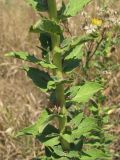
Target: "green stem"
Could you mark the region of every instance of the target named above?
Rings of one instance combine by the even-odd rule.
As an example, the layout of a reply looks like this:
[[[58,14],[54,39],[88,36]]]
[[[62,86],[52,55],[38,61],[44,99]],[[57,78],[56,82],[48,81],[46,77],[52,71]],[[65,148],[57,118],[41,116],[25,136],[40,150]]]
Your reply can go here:
[[[50,18],[54,20],[57,20],[57,9],[56,0],[47,0],[48,6],[48,10]]]
[[[55,50],[56,47],[59,47],[60,43],[60,35],[55,34],[51,34],[52,46],[52,50],[53,64],[58,68],[54,71],[54,75],[58,78],[56,79],[63,79],[62,68],[62,58],[61,53],[57,53]],[[59,106],[61,109],[61,113],[64,114],[65,103],[64,90],[64,86],[63,84],[59,84],[58,86],[57,84],[56,91],[56,96],[58,108]],[[57,13],[56,0],[49,0],[47,1],[48,3],[48,10],[50,19],[55,20],[53,21],[57,21]],[[62,131],[63,127],[63,124],[60,123],[60,128]]]
[[[54,75],[60,80],[63,79],[62,66],[62,57],[61,53],[56,52],[56,48],[60,46],[60,35],[55,34],[51,34],[52,46],[52,50],[53,64],[58,68],[54,71]],[[58,86],[57,84],[56,90],[56,94],[57,106],[60,107],[60,114],[62,115],[59,119],[59,126],[60,134],[62,134],[64,132],[65,126],[67,119],[65,104],[64,90],[64,86],[63,84],[59,84]],[[57,18],[57,11],[56,0],[50,0],[46,1],[48,2],[48,11],[50,19],[56,21],[56,22],[58,21]],[[65,150],[69,149],[69,145],[61,138],[61,144],[64,150]]]

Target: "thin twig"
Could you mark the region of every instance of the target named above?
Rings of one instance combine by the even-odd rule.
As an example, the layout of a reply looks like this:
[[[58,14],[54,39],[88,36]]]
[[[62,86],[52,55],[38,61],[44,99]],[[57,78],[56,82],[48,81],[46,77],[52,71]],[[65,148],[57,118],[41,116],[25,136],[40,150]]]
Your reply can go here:
[[[104,40],[105,30],[103,30],[101,38],[97,44],[93,52],[89,57],[87,61],[88,64],[91,59],[95,54],[103,40]]]

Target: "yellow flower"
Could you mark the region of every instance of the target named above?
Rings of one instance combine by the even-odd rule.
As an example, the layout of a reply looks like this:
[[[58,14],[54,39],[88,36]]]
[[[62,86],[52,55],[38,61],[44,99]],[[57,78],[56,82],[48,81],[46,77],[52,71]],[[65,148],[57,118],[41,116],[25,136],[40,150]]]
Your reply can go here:
[[[93,18],[91,22],[92,22],[93,25],[97,26],[101,26],[103,22],[101,19]]]

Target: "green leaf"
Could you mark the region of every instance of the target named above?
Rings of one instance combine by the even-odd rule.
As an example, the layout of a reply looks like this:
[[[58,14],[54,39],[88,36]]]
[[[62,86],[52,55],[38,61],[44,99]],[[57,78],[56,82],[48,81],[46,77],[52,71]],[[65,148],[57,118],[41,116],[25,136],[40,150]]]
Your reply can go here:
[[[53,137],[47,138],[48,139],[44,140],[44,143],[42,140],[42,142],[45,146],[49,146],[52,147],[59,144],[60,143],[58,135],[57,137]]]
[[[43,58],[48,59],[49,59],[49,55],[48,55],[51,50],[52,50],[52,46],[51,37],[49,33],[40,33],[39,39],[41,46],[40,50],[41,49],[42,50],[42,54]]]
[[[56,69],[57,69],[57,67],[51,63],[49,63],[45,61],[40,61],[35,64],[40,64],[43,68]]]
[[[79,103],[82,103],[80,102],[84,103],[88,101],[89,101],[89,100],[94,94],[102,89],[102,87],[99,83],[95,82],[86,82],[82,87],[81,85],[75,97],[72,98],[72,101]]]
[[[50,124],[49,123],[43,131],[42,134],[45,136],[49,137],[52,135],[56,135],[60,132],[59,131],[57,128]],[[39,140],[39,135],[38,138]],[[57,116],[57,115],[56,114],[56,116]],[[41,136],[41,135],[40,134],[40,136]],[[50,136],[49,136],[49,135],[50,135]]]
[[[4,55],[8,57],[13,57],[26,61],[34,63],[39,65],[45,68],[54,69],[56,69],[56,66],[51,63],[51,64],[47,62],[44,60],[40,60],[33,55],[28,54],[30,53],[19,51],[21,52],[10,52]]]
[[[20,52],[16,52],[12,51],[14,52],[10,52],[6,54],[5,55],[5,56],[10,57],[14,57],[22,60],[31,62],[36,63],[38,61],[40,61],[33,55],[31,55],[26,52],[18,51]]]
[[[49,81],[47,85],[47,89],[49,90],[54,89],[56,88],[56,84],[55,81]]]
[[[64,39],[61,44],[61,48],[64,48],[71,45],[72,41],[72,37],[68,37]]]
[[[67,158],[68,157],[72,159],[77,158],[77,159],[81,157],[80,156],[78,152],[76,151],[71,151],[67,154]]]
[[[71,38],[72,37],[68,37],[62,41],[61,45],[61,49],[62,47],[63,49],[67,47],[69,47],[66,49],[72,48],[70,47],[74,48],[76,45],[80,45],[86,43],[84,42],[95,41],[93,40],[99,37],[99,34],[97,33],[92,34],[94,33],[80,36],[76,36]]]
[[[63,150],[61,146],[59,145],[60,146],[56,146],[52,148],[54,151],[54,153],[60,157],[64,157],[66,154]]]
[[[45,33],[44,32],[46,33],[53,34],[61,34],[62,32],[62,30],[60,26],[54,21],[47,19],[43,19],[38,21],[37,21],[35,25],[33,25],[30,29],[31,32],[41,33]]]
[[[63,84],[71,82],[65,79],[60,79],[58,80],[54,78],[57,78],[52,76],[53,80],[48,82],[47,87],[48,90],[55,89],[56,89],[56,88],[59,84]]]
[[[23,69],[27,72],[27,76],[31,79],[32,79],[32,80],[36,86],[37,86],[44,92],[48,91],[47,90],[47,86],[49,81],[52,81],[52,79],[47,72],[42,71],[36,68],[30,67],[26,68]]]
[[[74,149],[72,150],[81,151],[82,150],[84,143],[84,138],[85,137],[81,136],[82,137],[76,140],[74,140],[74,144],[72,148]]]
[[[62,134],[61,136],[66,142],[70,144],[70,143],[74,142],[74,141],[73,137],[69,134]]]
[[[65,157],[61,157],[63,158],[56,158],[59,160],[69,160],[69,158]]]
[[[77,127],[79,126],[81,122],[84,117],[83,113],[80,113],[73,118],[72,119],[70,122],[71,125]]]
[[[48,10],[47,1],[43,0],[26,0],[27,3],[31,6],[32,6],[33,9],[41,12],[43,11],[47,11]]]
[[[68,54],[65,58],[65,60],[74,59],[82,59],[83,55],[83,51],[82,48],[83,50],[83,45],[77,45],[76,47],[72,49],[72,51],[68,53]]]
[[[94,148],[92,149],[88,149],[90,150],[85,151],[86,155],[83,155],[81,158],[81,160],[94,160],[101,159],[101,158],[105,160],[107,160],[109,158],[108,155],[101,150]]]
[[[31,135],[35,136],[39,134],[40,133],[42,133],[44,129],[48,124],[48,123],[52,122],[50,121],[56,116],[52,114],[49,114],[47,110],[44,110],[41,114],[37,121],[35,122],[36,123],[30,126],[25,128],[18,132],[16,136]]]
[[[79,125],[77,129],[73,130],[72,135],[74,139],[77,138],[81,137],[83,134],[85,136],[87,134],[91,131],[95,129],[97,129],[97,124],[95,119],[91,117],[88,117],[84,119]]]
[[[76,0],[72,1],[74,0],[69,0],[69,1],[64,12],[64,15],[67,16],[74,16],[84,8],[91,0]]]
[[[46,146],[48,146],[52,147],[59,144],[60,143],[59,138],[59,130],[52,125],[50,124],[48,124],[44,129],[42,133],[38,135],[37,134],[37,139]]]
[[[70,97],[72,98],[76,96],[79,90],[80,86],[72,86],[68,91],[69,94],[70,92]]]
[[[82,47],[83,47],[86,42],[93,41],[99,37],[99,34],[97,33],[93,33],[95,34],[81,35],[83,36],[71,37],[73,38],[69,37],[67,38],[62,41],[61,46],[61,51],[63,52],[61,52],[64,56],[65,58],[66,54],[68,57],[69,55],[73,57],[69,57],[72,58],[78,57],[76,58],[81,59],[83,55]]]
[[[66,72],[70,72],[80,65],[80,60],[78,59],[68,59],[70,60],[65,60],[63,63],[63,71]]]
[[[54,150],[54,152],[57,156],[62,157],[62,158],[59,159],[64,160],[65,159],[66,160],[66,158],[70,158],[71,159],[71,158],[79,158],[80,156],[77,151],[64,152],[61,146],[56,146],[52,148]],[[67,157],[65,158],[65,157]]]

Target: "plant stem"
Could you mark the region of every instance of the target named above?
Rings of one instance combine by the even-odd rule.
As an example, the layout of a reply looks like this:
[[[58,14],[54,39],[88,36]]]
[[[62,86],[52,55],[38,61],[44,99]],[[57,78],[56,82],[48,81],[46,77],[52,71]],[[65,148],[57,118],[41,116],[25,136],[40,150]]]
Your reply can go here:
[[[57,9],[56,0],[47,0],[48,6],[49,17],[54,20],[57,20]]]
[[[59,47],[60,43],[60,35],[55,34],[51,34],[52,46],[52,51],[53,63],[57,68],[54,72],[54,74],[57,78],[58,79],[60,80],[63,79],[62,68],[62,58],[61,53],[57,53],[55,50],[56,47]],[[64,113],[65,109],[65,103],[64,90],[64,86],[63,84],[59,84],[58,86],[57,84],[56,90],[56,94],[57,106],[61,108],[61,113],[64,114],[66,113]],[[50,19],[56,21],[57,23],[57,11],[56,0],[50,0],[46,1],[48,2],[48,11]],[[63,130],[63,125],[61,121],[60,126],[60,130]]]
[[[52,53],[53,63],[57,68],[54,72],[54,74],[58,80],[62,80],[63,79],[62,68],[62,57],[61,53],[56,52],[55,48],[60,46],[60,35],[55,34],[51,34],[52,48]],[[59,119],[59,125],[60,135],[64,132],[65,126],[67,119],[65,104],[64,89],[64,85],[62,84],[58,84],[56,88],[56,94],[57,106],[60,107],[60,114],[62,114],[62,115]],[[57,23],[57,11],[56,0],[50,0],[46,1],[48,2],[48,11],[50,19],[56,21]],[[68,150],[70,148],[69,144],[64,141],[64,139],[62,139],[62,136],[60,139],[62,147],[64,150]]]

